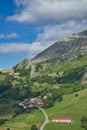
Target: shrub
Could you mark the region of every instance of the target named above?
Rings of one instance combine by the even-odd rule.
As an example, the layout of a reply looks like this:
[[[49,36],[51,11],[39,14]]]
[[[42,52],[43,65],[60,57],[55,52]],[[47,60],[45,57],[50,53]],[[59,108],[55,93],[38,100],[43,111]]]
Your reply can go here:
[[[8,130],[10,130],[10,128],[5,129]]]
[[[31,130],[38,130],[37,126],[34,124],[31,126]]]
[[[78,94],[75,94],[75,97],[78,97]]]
[[[80,121],[81,121],[81,127],[85,129],[86,130],[87,130],[87,117],[83,116]]]
[[[4,123],[8,120],[6,119],[0,119],[0,125],[6,124]]]

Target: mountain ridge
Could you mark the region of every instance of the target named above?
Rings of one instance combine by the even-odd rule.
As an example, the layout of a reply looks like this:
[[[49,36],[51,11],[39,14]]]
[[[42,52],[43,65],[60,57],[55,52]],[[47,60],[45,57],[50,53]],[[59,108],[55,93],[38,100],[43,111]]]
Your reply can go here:
[[[79,56],[87,55],[86,50],[87,52],[87,30],[84,31],[76,34],[69,35],[60,39],[60,40],[56,42],[52,45],[40,53],[32,59],[32,63],[44,62],[55,60],[59,61],[64,60],[71,60],[77,58]]]

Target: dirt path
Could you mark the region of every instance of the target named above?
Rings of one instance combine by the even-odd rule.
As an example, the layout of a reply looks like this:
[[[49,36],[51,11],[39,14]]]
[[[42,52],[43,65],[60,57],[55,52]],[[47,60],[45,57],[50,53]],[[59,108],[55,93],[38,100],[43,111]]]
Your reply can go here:
[[[45,121],[44,122],[40,128],[40,130],[43,130],[44,126],[49,122],[47,113],[45,111],[43,108],[39,108],[43,113],[45,117]]]

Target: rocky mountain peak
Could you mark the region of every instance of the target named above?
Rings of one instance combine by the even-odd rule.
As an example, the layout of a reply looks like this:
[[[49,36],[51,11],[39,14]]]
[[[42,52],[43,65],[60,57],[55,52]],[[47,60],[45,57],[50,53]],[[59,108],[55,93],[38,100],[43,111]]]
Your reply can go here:
[[[66,36],[60,39],[59,41],[62,41],[60,42],[65,41],[67,41],[65,42],[72,40],[73,40],[80,37],[80,35],[76,34],[71,34],[73,35]]]
[[[67,60],[71,60],[76,58],[80,56],[87,55],[87,30],[84,31],[77,34],[73,34],[62,38],[58,41],[52,45],[42,52],[32,59],[33,64],[34,63],[43,62],[56,61]]]

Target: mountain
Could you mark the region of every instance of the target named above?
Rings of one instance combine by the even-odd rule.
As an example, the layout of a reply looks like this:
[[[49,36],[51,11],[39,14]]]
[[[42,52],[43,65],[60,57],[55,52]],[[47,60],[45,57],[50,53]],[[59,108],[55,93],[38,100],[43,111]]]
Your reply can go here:
[[[71,60],[81,56],[87,55],[87,30],[84,31],[77,34],[74,34],[64,37],[58,41],[56,42],[51,46],[42,52],[32,59],[32,63],[44,62],[51,61],[55,61],[68,60],[70,61]]]
[[[19,73],[20,75],[25,76],[28,74],[30,75],[31,69],[31,61],[30,63],[29,59],[24,59],[24,60],[20,62],[13,67],[13,69],[15,73]]]
[[[15,65],[13,68],[16,70],[28,69],[30,67],[30,63],[29,59],[24,59],[24,60]]]
[[[75,128],[80,130],[83,128],[79,129],[81,124],[80,121],[81,117],[83,117],[87,112],[86,113],[87,107],[87,93],[87,51],[87,30],[77,34],[73,34],[66,37],[64,37],[58,41],[38,55],[31,61],[28,60],[30,59],[26,59],[22,61],[17,64],[11,69],[6,69],[2,71],[0,71],[0,118],[1,123],[6,116],[6,124],[0,125],[0,130],[5,128],[6,129],[10,129],[18,128],[18,120],[20,117],[19,124],[20,127],[20,119],[24,125],[25,122],[25,129],[30,128],[30,126],[26,125],[26,116],[30,114],[30,119],[31,117],[31,113],[36,114],[33,118],[37,117],[37,113],[40,111],[35,111],[31,109],[21,109],[21,107],[19,107],[19,103],[25,99],[38,98],[39,98],[43,101],[45,109],[47,107],[49,111],[51,108],[48,107],[52,107],[52,112],[48,112],[53,116],[56,116],[55,114],[63,116],[68,115],[72,117],[72,113],[75,117],[73,115],[73,120],[78,123],[77,124],[77,128],[76,126],[76,122],[74,127],[73,126],[74,124],[69,126],[71,127],[70,128],[66,127],[66,129],[70,130],[74,128]],[[57,111],[58,112],[59,111],[59,113],[57,113],[55,113],[55,107]],[[58,128],[53,125],[52,130],[54,127],[58,129]],[[32,120],[30,125],[34,124],[33,123]],[[41,116],[40,120],[42,124]],[[37,121],[36,123],[37,125],[39,121]],[[61,113],[60,111],[65,110]],[[73,113],[71,112],[76,112],[77,113]],[[54,114],[54,115],[51,114],[54,112]],[[85,107],[80,107],[83,106]],[[77,112],[78,109],[78,114]],[[39,117],[40,113],[38,116]],[[62,124],[61,127],[62,129]],[[23,129],[24,130],[24,126]]]

